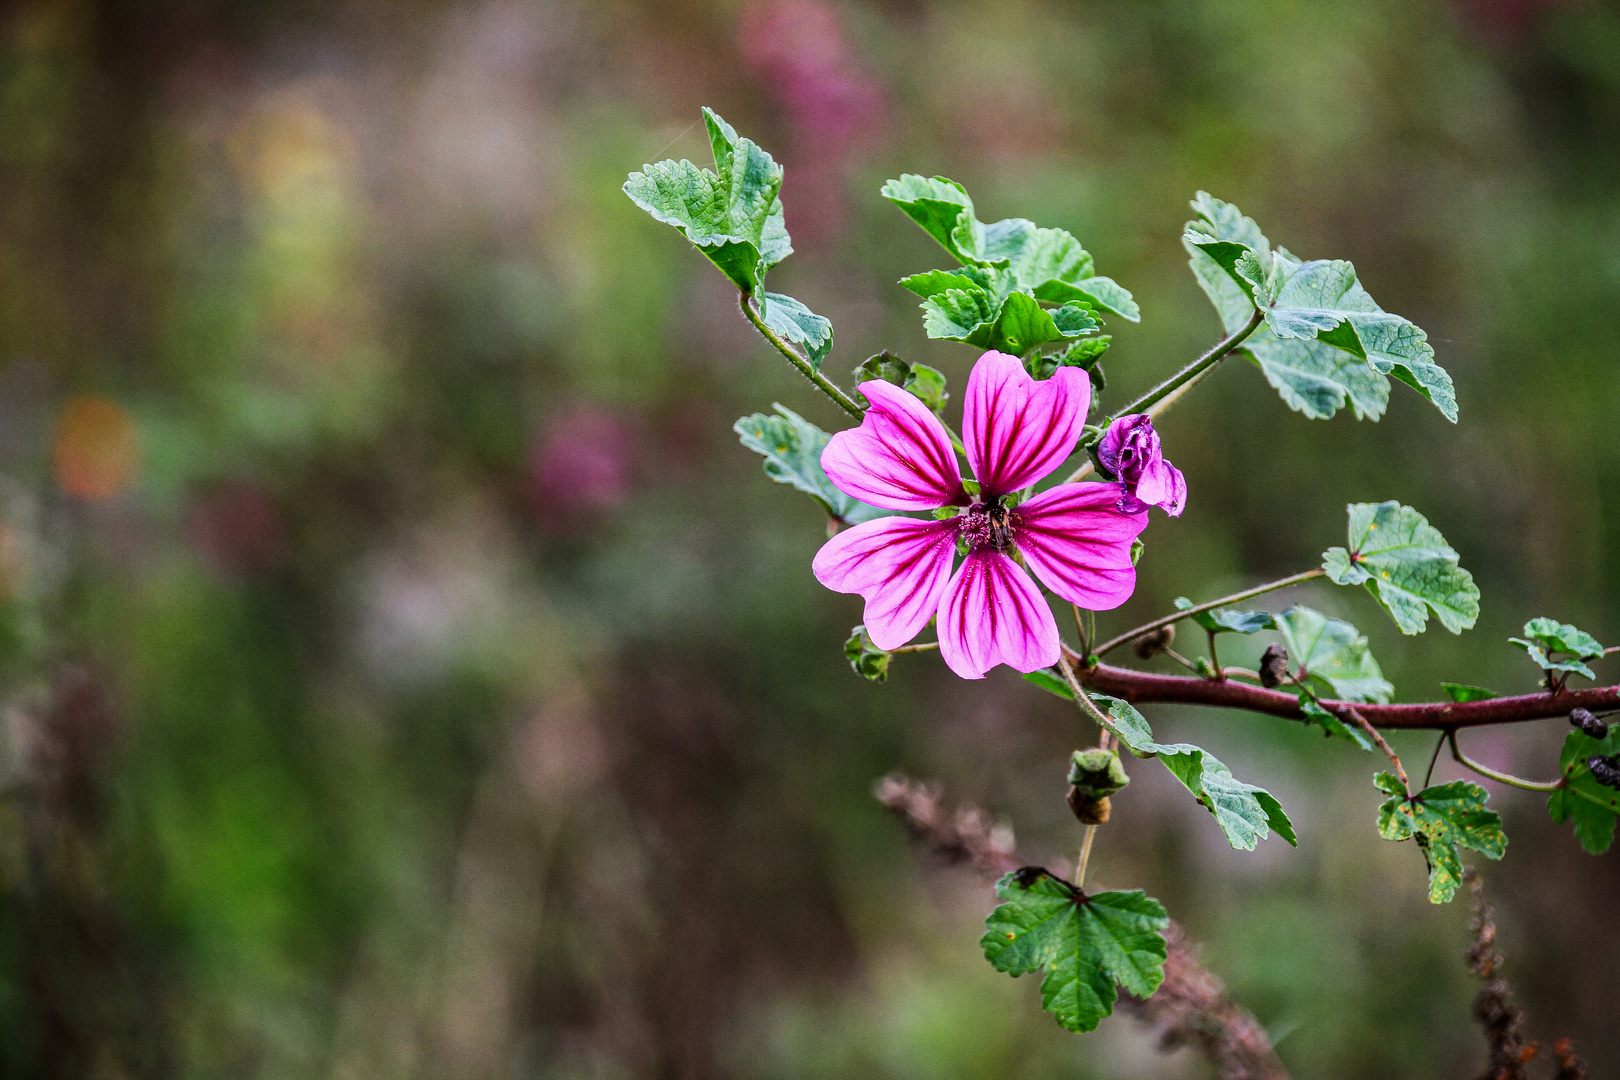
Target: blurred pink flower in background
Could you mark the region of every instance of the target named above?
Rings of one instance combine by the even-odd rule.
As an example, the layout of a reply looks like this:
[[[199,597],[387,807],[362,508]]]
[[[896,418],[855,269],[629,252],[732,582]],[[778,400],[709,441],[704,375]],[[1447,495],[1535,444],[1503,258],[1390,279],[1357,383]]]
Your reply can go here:
[[[639,434],[635,426],[600,406],[585,403],[560,414],[545,425],[530,451],[530,490],[541,527],[555,531],[568,531],[584,516],[609,510],[624,502],[631,490]]]
[[[272,493],[260,483],[247,480],[231,480],[218,485],[194,503],[186,517],[186,532],[194,550],[213,569],[229,576],[246,577],[269,570],[281,561],[287,546],[287,532],[280,509]]]
[[[783,196],[795,238],[813,246],[840,232],[847,218],[840,178],[865,141],[880,125],[885,111],[882,90],[876,79],[866,71],[848,40],[837,7],[821,0],[762,0],[746,9],[739,23],[738,45],[745,64],[786,116],[790,137]]]

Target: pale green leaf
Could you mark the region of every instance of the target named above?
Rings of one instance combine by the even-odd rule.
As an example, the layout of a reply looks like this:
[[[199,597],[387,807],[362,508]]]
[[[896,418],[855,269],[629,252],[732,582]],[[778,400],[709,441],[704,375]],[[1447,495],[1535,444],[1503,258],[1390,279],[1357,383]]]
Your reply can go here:
[[[1189,616],[1197,624],[1209,633],[1234,632],[1247,635],[1263,630],[1276,628],[1275,618],[1271,613],[1263,611],[1239,611],[1231,609],[1214,609]],[[1189,598],[1179,597],[1173,601],[1178,610],[1185,610],[1195,606]]]
[[[1464,874],[1458,848],[1470,848],[1496,861],[1504,856],[1507,842],[1499,815],[1484,808],[1489,795],[1479,785],[1460,780],[1425,788],[1409,799],[1392,773],[1380,773],[1374,783],[1392,796],[1379,807],[1379,831],[1388,840],[1416,839],[1429,865],[1431,903],[1443,903],[1451,900]]]
[[[820,463],[821,454],[831,436],[782,405],[776,403],[777,416],[755,414],[738,419],[734,427],[744,447],[763,455],[765,473],[778,483],[790,484],[815,498],[830,516],[844,523],[853,524],[896,513],[857,500],[838,489],[826,475]]]
[[[1370,753],[1376,748],[1359,725],[1351,726],[1323,707],[1307,695],[1301,694],[1299,701],[1300,708],[1309,723],[1313,723],[1322,728],[1326,736],[1337,736],[1352,742]]]
[[[1341,585],[1363,584],[1374,595],[1406,635],[1424,631],[1430,609],[1453,634],[1473,626],[1478,617],[1480,593],[1470,573],[1458,565],[1458,555],[1420,513],[1395,501],[1349,504],[1348,548],[1332,548],[1324,554],[1324,566],[1330,579]]]
[[[856,625],[845,643],[845,655],[855,673],[870,681],[880,683],[886,680],[893,653],[878,648],[871,640],[863,625]]]
[[[1448,682],[1441,682],[1441,688],[1453,702],[1461,703],[1488,700],[1498,697],[1497,693],[1489,689],[1471,685]]]
[[[989,961],[998,970],[1017,976],[1045,969],[1042,987],[1043,1006],[1067,1031],[1093,1031],[1101,1019],[1111,1014],[1119,985],[1138,997],[1149,997],[1162,982],[1166,947],[1162,932],[1169,927],[1164,907],[1140,890],[1087,895],[1041,868],[1027,867],[1004,876],[997,884],[997,896],[1004,902],[990,914],[980,945]]]
[[[1282,633],[1293,669],[1301,680],[1316,686],[1323,696],[1351,702],[1388,702],[1395,688],[1382,676],[1380,667],[1369,651],[1367,639],[1351,624],[1297,604],[1276,617],[1277,627]]]
[[[798,300],[782,294],[763,292],[758,299],[759,312],[763,321],[780,337],[803,350],[812,366],[818,369],[833,344],[833,331],[830,321],[816,314]]]
[[[894,204],[962,263],[982,261],[984,243],[984,226],[977,221],[972,200],[961,185],[944,177],[928,178],[913,174],[904,174],[897,180],[888,180],[881,190],[882,196]]]

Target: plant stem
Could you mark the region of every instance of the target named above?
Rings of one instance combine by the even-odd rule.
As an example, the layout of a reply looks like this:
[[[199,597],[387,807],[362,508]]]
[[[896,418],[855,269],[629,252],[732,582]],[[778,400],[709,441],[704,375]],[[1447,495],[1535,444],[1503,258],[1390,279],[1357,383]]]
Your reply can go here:
[[[1445,744],[1452,733],[1443,731],[1437,741],[1426,772],[1423,787],[1426,788],[1430,786],[1434,769],[1436,765],[1441,747]]]
[[[1083,837],[1075,873],[1074,886],[1078,889],[1083,889],[1088,864],[1098,826],[1094,825],[1087,825]]]
[[[888,651],[892,653],[912,653],[936,650],[940,647],[938,641],[933,641],[902,646]]]
[[[1112,722],[1091,700],[1079,682],[1066,654],[1061,651],[1058,664],[1060,670],[1074,695],[1074,699],[1079,709],[1088,715],[1099,724],[1105,737],[1111,733],[1117,735]]]
[[[1347,717],[1357,723],[1374,742],[1388,757],[1395,769],[1398,778],[1409,798],[1411,795],[1409,778],[1399,758],[1376,728],[1356,709],[1350,705],[1344,705],[1341,720]],[[1318,700],[1317,705],[1323,705]]]
[[[1327,573],[1322,567],[1314,569],[1268,583],[1203,604],[1173,613],[1137,627],[1111,639],[1094,649],[1094,655],[1100,656],[1145,634],[1194,615],[1235,603],[1323,576]]]
[[[1078,655],[1085,659],[1089,654],[1089,637],[1086,631],[1081,610],[1077,604],[1070,603],[1080,643],[1080,647]]]
[[[1226,677],[1218,659],[1216,643],[1216,633],[1212,631],[1207,631],[1209,659],[1214,673],[1213,679],[1220,680]]]
[[[758,332],[763,336],[797,369],[820,390],[858,421],[864,416],[864,410],[840,388],[829,380],[808,360],[770,329],[754,309],[749,292],[739,292],[739,307]]]
[[[1248,322],[1241,328],[1219,342],[1202,356],[1162,383],[1114,414],[1112,418],[1144,412],[1154,419],[1177,400],[1193,382],[1218,363],[1259,327],[1264,317],[1263,312],[1257,307]]]
[[[1460,749],[1453,730],[1444,736],[1450,743],[1454,760],[1482,776],[1510,786],[1530,791],[1549,792],[1558,790],[1566,786],[1566,781],[1562,778],[1555,782],[1545,783],[1529,781],[1491,769],[1469,759]]]

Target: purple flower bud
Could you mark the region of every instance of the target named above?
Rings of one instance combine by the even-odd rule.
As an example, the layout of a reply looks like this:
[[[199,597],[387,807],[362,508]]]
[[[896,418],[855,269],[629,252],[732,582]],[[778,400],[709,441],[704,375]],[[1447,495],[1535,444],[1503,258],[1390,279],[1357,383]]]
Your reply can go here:
[[[1110,425],[1097,450],[1097,458],[1103,469],[1119,482],[1122,494],[1116,509],[1124,513],[1142,513],[1151,505],[1161,506],[1170,516],[1180,516],[1185,504],[1187,487],[1184,475],[1163,457],[1158,436],[1149,417],[1143,413],[1120,417]]]

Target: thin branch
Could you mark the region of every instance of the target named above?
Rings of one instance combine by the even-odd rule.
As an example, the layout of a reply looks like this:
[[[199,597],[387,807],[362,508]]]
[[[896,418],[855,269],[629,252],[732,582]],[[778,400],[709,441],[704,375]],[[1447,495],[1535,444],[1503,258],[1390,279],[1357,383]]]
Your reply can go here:
[[[813,384],[858,421],[864,417],[864,410],[840,388],[821,374],[818,368],[769,328],[755,310],[748,292],[739,292],[739,307],[745,316],[762,336],[766,338],[781,354]]]
[[[1080,643],[1079,655],[1084,657],[1089,655],[1089,637],[1085,627],[1081,609],[1076,604],[1070,603]]]
[[[1263,312],[1257,307],[1245,325],[1218,343],[1202,356],[1174,375],[1114,414],[1112,418],[1144,412],[1155,418],[1182,396],[1191,385],[1226,356],[1259,327],[1264,317]]]
[[[1094,824],[1086,825],[1078,858],[1074,879],[1076,889],[1083,889],[1087,870],[1098,826]]]
[[[1454,760],[1480,775],[1506,785],[1530,791],[1547,792],[1559,790],[1566,786],[1566,782],[1562,777],[1557,781],[1546,783],[1529,781],[1491,769],[1468,758],[1460,749],[1455,736],[1455,732],[1451,731],[1444,736],[1450,743]]]
[[[1620,707],[1620,685],[1567,691],[1557,695],[1541,693],[1462,703],[1448,701],[1404,704],[1353,704],[1360,714],[1377,728],[1432,730],[1521,722],[1565,716],[1577,706],[1595,712]],[[1183,703],[1232,708],[1297,720],[1304,719],[1296,694],[1229,681],[1143,672],[1102,664],[1085,669],[1080,677],[1089,689],[1136,703]],[[1335,712],[1352,703],[1323,699],[1323,707]],[[1065,658],[1073,663],[1081,659],[1070,651]],[[1227,669],[1226,674],[1235,675],[1237,669]]]
[[[1454,735],[1450,730],[1443,731],[1436,742],[1425,776],[1423,787],[1428,788],[1431,784],[1433,772],[1436,766],[1441,748]]]
[[[1338,707],[1343,709],[1341,720],[1346,718],[1358,724],[1363,730],[1389,758],[1403,787],[1411,795],[1409,778],[1400,759],[1376,728],[1360,713],[1356,707],[1347,703],[1340,703]],[[1327,708],[1318,698],[1317,704]]]
[[[912,653],[937,650],[940,646],[938,641],[909,644],[887,651],[891,653]]]
[[[1313,569],[1182,610],[1151,621],[1110,639],[1093,650],[1093,655],[1100,656],[1143,635],[1186,618],[1301,583],[1325,576],[1326,570],[1320,566]]]

